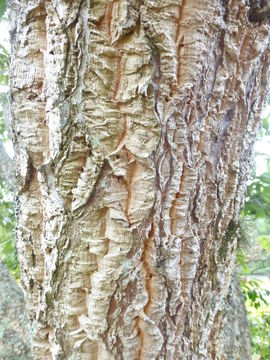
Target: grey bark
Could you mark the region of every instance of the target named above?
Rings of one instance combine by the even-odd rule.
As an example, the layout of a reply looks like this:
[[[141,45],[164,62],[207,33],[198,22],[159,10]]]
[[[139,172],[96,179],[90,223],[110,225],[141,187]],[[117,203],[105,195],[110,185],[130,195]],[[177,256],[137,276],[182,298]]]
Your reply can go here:
[[[0,360],[21,360],[32,359],[30,346],[29,325],[27,318],[23,292],[22,291],[17,283],[11,275],[6,267],[2,262],[0,257]],[[10,192],[15,192],[15,178],[14,163],[7,153],[1,141],[0,142],[0,175]],[[9,113],[5,105],[3,111],[6,125],[9,129]]]
[[[27,321],[25,309],[24,297],[22,292],[15,280],[11,276],[8,270],[0,260],[0,360],[25,360],[32,359],[30,348],[29,329],[27,325]]]
[[[251,359],[250,331],[250,327],[246,312],[244,299],[241,290],[239,282],[236,275],[235,275],[232,282],[230,291],[229,296],[227,300],[227,309],[225,319],[225,324],[220,343],[224,344],[223,345],[223,349],[225,358],[229,360],[247,360]]]
[[[14,163],[7,153],[2,142],[0,140],[0,176],[3,181],[4,181],[8,188],[11,192],[14,192],[15,188],[15,176]]]
[[[261,110],[265,102],[269,77],[269,22],[251,24],[248,20],[249,7],[245,1],[192,0],[140,1],[104,1],[25,0],[10,2],[10,17],[12,25],[11,95],[12,124],[16,154],[18,196],[18,220],[17,237],[23,284],[31,322],[35,359],[128,359],[153,360],[190,359],[194,360],[222,358],[220,336],[224,317],[223,305],[228,293],[234,266],[237,238],[235,230],[244,197]]]

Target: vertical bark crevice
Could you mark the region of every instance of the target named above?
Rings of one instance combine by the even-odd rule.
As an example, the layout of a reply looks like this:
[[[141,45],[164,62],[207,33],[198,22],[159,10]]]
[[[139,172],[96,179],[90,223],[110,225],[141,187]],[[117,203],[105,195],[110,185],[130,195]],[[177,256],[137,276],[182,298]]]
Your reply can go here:
[[[35,331],[33,343],[36,358],[75,359],[205,359],[223,356],[217,342],[223,319],[222,310],[228,291],[233,267],[236,239],[228,238],[226,230],[232,220],[236,222],[242,205],[260,111],[265,101],[269,72],[269,25],[265,23],[252,25],[247,21],[248,8],[243,1],[224,4],[219,1],[202,0],[182,1],[108,1],[103,0],[79,1],[54,0],[45,4],[38,1],[17,3],[11,1],[10,9],[14,32],[11,72],[12,113],[19,179],[18,249],[21,253],[22,279],[31,309],[32,326]]]

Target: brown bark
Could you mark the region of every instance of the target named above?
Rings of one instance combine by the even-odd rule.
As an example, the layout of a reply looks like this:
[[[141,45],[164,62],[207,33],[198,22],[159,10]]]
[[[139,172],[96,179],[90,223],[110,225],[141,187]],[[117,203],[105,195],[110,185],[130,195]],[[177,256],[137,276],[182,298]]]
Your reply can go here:
[[[245,1],[192,0],[138,1],[107,1],[23,0],[9,4],[12,27],[11,102],[19,197],[17,235],[22,277],[34,335],[33,348],[36,359],[219,359],[224,355],[219,354],[223,301],[227,295],[233,269],[236,244],[237,221],[242,204],[261,110],[266,98],[269,67],[269,26],[267,22],[252,24],[248,22],[249,9]]]

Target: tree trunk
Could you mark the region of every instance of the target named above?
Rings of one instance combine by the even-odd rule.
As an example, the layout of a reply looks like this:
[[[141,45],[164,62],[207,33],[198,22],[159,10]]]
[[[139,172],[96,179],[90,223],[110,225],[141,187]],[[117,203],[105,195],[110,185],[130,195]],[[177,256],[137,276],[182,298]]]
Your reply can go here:
[[[247,360],[251,359],[250,329],[250,325],[247,316],[245,307],[245,303],[243,295],[241,291],[240,285],[236,275],[234,275],[233,279],[231,284],[230,293],[227,300],[225,318],[225,325],[223,329],[220,334],[221,337],[219,343],[222,343],[222,348],[219,352],[224,354],[224,359],[233,360]]]
[[[1,256],[0,257],[0,359],[5,360],[18,359],[23,360],[31,359],[29,335],[29,329],[26,315],[24,299],[22,291],[17,283],[10,274],[7,268],[2,261]],[[0,174],[1,178],[6,184],[9,191],[13,192],[15,188],[15,181],[13,161],[8,155],[2,142],[0,140]],[[0,248],[2,245],[3,239],[0,237]],[[3,200],[1,196],[0,200],[2,204]],[[1,237],[4,231],[0,231]]]
[[[7,360],[16,359],[25,360],[32,359],[30,351],[29,337],[29,333],[27,325],[23,294],[14,279],[12,278],[4,264],[0,261],[0,295],[1,293],[0,302],[0,360]]]
[[[203,0],[127,1],[82,0],[22,1],[9,0],[12,39],[11,80],[11,105],[18,185],[17,215],[18,219],[17,236],[22,282],[25,291],[33,335],[33,351],[36,359],[225,359],[226,355],[219,353],[223,320],[223,304],[228,292],[235,259],[238,217],[243,201],[261,109],[265,101],[269,69],[269,25],[266,21],[252,23],[248,21],[249,8],[244,1]]]

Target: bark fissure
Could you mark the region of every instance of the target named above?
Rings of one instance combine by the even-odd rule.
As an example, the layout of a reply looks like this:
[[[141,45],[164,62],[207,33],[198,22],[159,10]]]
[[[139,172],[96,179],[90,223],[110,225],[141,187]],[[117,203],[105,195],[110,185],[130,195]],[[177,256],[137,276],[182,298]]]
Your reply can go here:
[[[11,66],[11,86],[14,138],[19,179],[18,248],[32,324],[34,356],[38,359],[208,359],[222,356],[223,349],[218,340],[224,317],[224,300],[227,296],[233,267],[236,239],[225,240],[226,230],[231,220],[237,221],[242,204],[259,118],[258,114],[265,101],[269,72],[269,27],[268,23],[250,24],[247,19],[248,9],[244,1],[225,3],[218,1],[192,0],[188,2],[177,0],[155,1],[55,0],[45,3],[34,1],[10,2],[13,37],[13,56]]]

